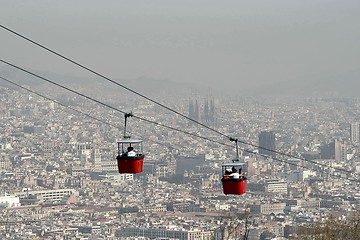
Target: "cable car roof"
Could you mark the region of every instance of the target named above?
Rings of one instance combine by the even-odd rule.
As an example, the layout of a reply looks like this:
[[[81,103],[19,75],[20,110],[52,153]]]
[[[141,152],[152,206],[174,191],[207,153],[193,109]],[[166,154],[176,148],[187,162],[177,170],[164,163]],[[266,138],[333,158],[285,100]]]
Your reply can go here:
[[[135,143],[139,143],[143,142],[143,140],[137,139],[123,139],[117,142],[120,143],[132,143],[130,144]]]
[[[230,166],[236,166],[234,167],[238,166],[242,166],[246,164],[242,162],[234,162],[232,163],[225,163],[221,165],[225,167]]]

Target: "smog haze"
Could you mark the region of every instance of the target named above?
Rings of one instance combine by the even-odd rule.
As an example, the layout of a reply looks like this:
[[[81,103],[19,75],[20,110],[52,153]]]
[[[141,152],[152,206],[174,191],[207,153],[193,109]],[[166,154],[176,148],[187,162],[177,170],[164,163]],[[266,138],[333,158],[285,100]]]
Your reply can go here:
[[[360,38],[359,26],[360,20],[360,2],[351,0],[347,1],[310,0],[300,1],[215,1],[211,0],[183,1],[158,0],[148,1],[50,1],[1,1],[1,24],[10,28],[114,79],[134,79],[145,78],[160,79],[177,83],[195,84],[209,89],[227,91],[240,94],[259,93],[266,91],[275,93],[284,91],[294,92],[294,89],[305,92],[312,88],[321,88],[327,84],[328,91],[342,90],[340,94],[353,94],[359,84]],[[1,54],[3,59],[27,68],[59,74],[73,74],[77,76],[87,77],[91,75],[21,39],[1,29]]]

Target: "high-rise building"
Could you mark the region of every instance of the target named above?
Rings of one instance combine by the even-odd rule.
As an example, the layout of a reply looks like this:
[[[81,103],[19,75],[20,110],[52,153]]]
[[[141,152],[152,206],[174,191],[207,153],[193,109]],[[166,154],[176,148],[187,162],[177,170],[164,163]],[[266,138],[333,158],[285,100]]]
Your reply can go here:
[[[204,106],[204,111],[203,122],[210,122],[210,118],[209,105],[207,100],[206,99]]]
[[[214,99],[211,99],[210,104],[210,118],[211,122],[215,122],[216,119],[215,114],[215,106]]]
[[[211,123],[215,122],[215,108],[214,101],[212,98],[209,105],[209,101],[207,100],[206,99],[204,105],[203,122],[207,123]]]
[[[209,100],[205,100],[203,107],[204,108],[200,107],[197,100],[193,101],[194,100],[190,100],[189,103],[189,115],[188,113],[189,118],[190,118],[196,121],[200,121],[200,120],[205,123],[211,123],[215,122],[216,118],[215,117],[215,107],[214,100],[211,100],[209,104]]]
[[[259,153],[265,155],[270,156],[274,158],[276,157],[275,148],[275,135],[273,132],[269,131],[261,131],[259,135]]]
[[[320,149],[320,158],[323,159],[335,159],[335,143],[333,140],[332,142],[326,143],[321,144]]]
[[[321,158],[322,159],[334,159],[338,162],[345,161],[347,160],[347,151],[346,144],[338,141],[332,141],[328,143],[326,143],[321,145],[320,149],[321,153],[320,152]]]
[[[44,140],[42,145],[43,151],[43,155],[45,158],[49,158],[50,159],[54,158],[55,152],[54,153],[55,146],[55,142],[50,140]]]
[[[195,100],[194,111],[194,120],[199,121],[200,120],[199,117],[199,107],[198,102],[199,101]]]
[[[94,170],[98,170],[96,171],[102,170],[102,165],[101,152],[99,148],[95,148],[94,150],[93,148],[93,164]]]
[[[196,121],[199,121],[199,106],[197,100],[196,100],[194,105],[192,100],[190,100],[189,103],[189,118],[190,118]]]
[[[192,100],[189,100],[189,115],[188,113],[189,118],[193,119],[194,115],[194,105]]]
[[[350,125],[350,139],[352,143],[359,143],[360,141],[360,122],[352,122]]]
[[[346,144],[336,141],[335,144],[335,160],[338,162],[345,162],[347,159],[347,153]]]

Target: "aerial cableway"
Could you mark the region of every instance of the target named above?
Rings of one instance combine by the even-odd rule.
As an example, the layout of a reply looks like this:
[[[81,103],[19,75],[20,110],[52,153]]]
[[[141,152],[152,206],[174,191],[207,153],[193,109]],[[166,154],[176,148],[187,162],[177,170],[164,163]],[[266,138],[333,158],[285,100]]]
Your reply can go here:
[[[131,139],[131,136],[126,134],[127,122],[127,118],[134,116],[132,113],[124,113],[125,120],[124,131],[123,139],[117,142],[118,148],[118,154],[116,158],[117,159],[118,169],[119,173],[123,174],[124,173],[132,173],[134,174],[143,172],[143,163],[145,155],[144,156],[142,145],[143,140],[137,139]]]
[[[98,76],[131,92],[144,98],[185,118],[198,124],[203,127],[231,140],[236,142],[237,159],[239,160],[238,155],[238,148],[237,143],[239,142],[243,144],[276,153],[285,156],[302,160],[312,164],[328,168],[328,166],[308,159],[301,158],[297,156],[268,149],[253,144],[228,137],[227,135],[209,127],[182,114],[138,92],[120,84],[105,76],[67,57],[24,36],[19,33],[0,24],[0,27],[56,55]],[[124,134],[124,138],[118,142],[118,154],[117,158],[119,170],[120,173],[137,173],[142,172],[142,166],[144,158],[144,155],[142,151],[142,140],[130,139],[125,138],[126,134]],[[71,89],[51,81],[29,71],[21,68],[15,65],[0,59],[1,62],[49,82],[88,99],[107,107],[120,112],[126,115],[126,113],[118,109],[103,103],[84,94],[79,93]],[[246,190],[246,177],[244,176],[236,185],[238,190],[230,190],[232,189],[237,189],[227,181],[222,181],[225,194],[243,194]],[[195,134],[146,119],[137,116],[133,116],[140,120],[173,130],[209,141],[228,146],[230,146],[222,142]],[[223,175],[222,180],[227,179],[225,175],[227,168],[231,167],[231,169],[235,168],[238,172],[243,167],[243,163],[237,161],[223,164]],[[139,145],[135,157],[124,154],[132,151],[125,151],[126,146],[134,148],[135,145]],[[352,175],[353,173],[348,170],[335,167],[331,167],[332,169],[347,173]],[[333,176],[342,178],[358,183],[360,182],[356,179],[351,179],[341,176]],[[283,160],[275,158],[271,158],[274,160],[293,165]],[[134,162],[128,162],[130,159],[125,160],[125,158],[133,157]],[[304,168],[313,169],[308,167],[300,166]],[[234,171],[233,176],[237,176]],[[242,174],[240,171],[238,174]]]
[[[227,195],[228,194],[241,195],[245,193],[246,193],[246,185],[247,179],[243,170],[245,163],[240,162],[238,150],[238,139],[232,138],[229,140],[235,142],[236,148],[236,158],[231,161],[233,162],[222,164],[222,178],[221,180],[223,188],[223,193]]]
[[[5,30],[51,53],[87,71],[92,73],[101,78],[126,90],[168,110],[201,126],[231,140],[231,137],[198,121],[195,120],[159,102],[148,97],[141,93],[123,85],[90,68],[85,66],[80,63],[65,56],[56,51],[49,48],[25,36],[20,33],[5,26],[0,23],[0,27]],[[254,147],[278,154],[288,157],[302,160],[310,163],[316,165],[328,168],[327,164],[318,163],[318,162],[300,157],[266,148],[244,141],[238,140],[238,142],[249,146]],[[179,131],[183,133],[188,134],[186,132],[181,130],[148,120],[137,117],[138,119],[146,121],[172,130]],[[350,171],[342,168],[332,167],[335,170],[351,175],[354,174]],[[24,69],[20,69],[18,67],[8,63],[8,62],[1,60],[0,61],[4,63],[12,66],[20,70],[24,71]],[[205,139],[207,139],[198,135],[189,133],[189,135]],[[87,97],[89,99],[94,101],[94,99]],[[101,104],[100,101],[95,100],[96,101]],[[29,71],[25,71],[29,73]],[[118,111],[120,110],[114,109]],[[218,143],[220,142],[214,141]]]
[[[134,174],[142,172],[142,168],[145,155],[144,155],[142,147],[142,140],[136,139],[132,139],[127,133],[127,117],[133,117],[133,113],[125,113],[120,110],[113,108],[125,114],[125,118],[124,135],[122,140],[118,141],[118,157],[117,157],[119,173],[134,173]],[[229,163],[224,163],[222,166],[222,180],[224,194],[242,195],[242,194],[246,193],[246,189],[247,179],[243,171],[244,163],[239,162],[238,145],[238,139],[230,138],[230,140],[235,142],[236,150],[236,158]],[[67,107],[73,110],[81,113],[98,121],[109,124],[105,121],[103,121],[88,114],[79,111],[57,101],[44,96],[13,82],[6,79],[7,78],[0,77],[0,78],[21,88],[36,94],[51,101],[56,102],[65,107]],[[211,139],[171,127],[165,126],[166,127],[179,132],[220,144],[226,146],[230,146],[230,145]],[[272,158],[273,160],[313,170],[309,167],[299,166],[299,165],[275,158]],[[359,181],[355,179],[351,179],[340,176],[333,176],[341,178],[354,182],[359,183]],[[87,98],[103,105],[105,104],[84,95],[81,95]],[[135,155],[132,153],[128,154],[131,150],[135,150]],[[133,147],[139,143],[139,147]],[[78,92],[72,90],[73,94]],[[252,153],[247,150],[243,149],[246,152]],[[130,146],[134,149],[129,149]],[[260,154],[257,154],[265,157],[267,157]],[[63,87],[60,84],[59,87]],[[318,172],[320,170],[314,170]]]

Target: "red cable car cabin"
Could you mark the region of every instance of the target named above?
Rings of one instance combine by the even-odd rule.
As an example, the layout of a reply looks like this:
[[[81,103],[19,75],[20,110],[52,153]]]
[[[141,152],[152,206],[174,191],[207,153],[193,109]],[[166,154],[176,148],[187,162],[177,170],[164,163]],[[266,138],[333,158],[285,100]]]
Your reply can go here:
[[[142,140],[126,138],[124,138],[118,142],[118,154],[117,158],[118,168],[119,173],[132,173],[134,174],[139,173],[143,171],[143,165],[144,157],[145,157],[142,150]]]
[[[223,176],[221,180],[222,181],[223,189],[224,194],[229,194],[240,195],[246,193],[246,178],[243,174],[242,171],[242,167],[246,164],[244,163],[235,162],[231,163],[226,163],[222,165],[222,176]],[[240,171],[238,170],[241,169]]]

